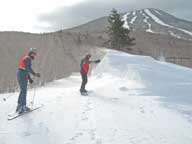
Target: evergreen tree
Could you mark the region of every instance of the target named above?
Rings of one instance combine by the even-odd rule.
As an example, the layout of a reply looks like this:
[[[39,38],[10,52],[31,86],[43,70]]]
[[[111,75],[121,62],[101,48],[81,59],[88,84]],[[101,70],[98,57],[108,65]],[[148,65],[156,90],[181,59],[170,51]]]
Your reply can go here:
[[[133,40],[134,40],[134,38],[130,38],[129,35],[130,30],[123,27],[124,23],[124,22],[121,17],[118,13],[116,9],[112,9],[111,13],[108,18],[108,24],[109,22],[108,29],[108,34],[110,39],[109,40],[111,47],[116,49],[120,49],[126,46],[131,45]]]

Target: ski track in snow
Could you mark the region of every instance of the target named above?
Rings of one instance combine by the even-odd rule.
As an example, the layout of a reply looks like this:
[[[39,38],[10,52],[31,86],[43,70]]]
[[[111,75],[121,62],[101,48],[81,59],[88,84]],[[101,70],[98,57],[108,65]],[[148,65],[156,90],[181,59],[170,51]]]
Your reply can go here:
[[[144,13],[141,14],[145,17],[144,22],[145,23],[148,25],[148,29],[146,29],[146,32],[155,33],[153,30],[152,32],[151,25],[148,21],[150,18]]]
[[[133,17],[129,23],[133,24],[137,18],[136,12],[135,11],[131,13]]]
[[[165,82],[161,85],[155,81],[162,80],[166,75],[164,74],[171,73],[174,77],[172,70],[184,71],[185,75],[190,79],[187,72],[192,73],[189,69],[154,61],[152,58],[135,56],[109,50],[107,55],[93,72],[93,76],[89,78],[89,82],[86,88],[91,91],[88,97],[79,95],[79,87],[81,80],[80,75],[74,75],[65,79],[55,81],[41,88],[37,88],[35,100],[36,104],[44,103],[44,107],[41,109],[32,113],[11,121],[7,121],[7,115],[11,110],[15,108],[15,104],[17,100],[18,93],[14,93],[7,102],[0,102],[0,144],[43,144],[41,143],[51,144],[119,144],[117,143],[126,144],[191,144],[192,138],[192,123],[189,121],[192,116],[190,112],[192,109],[190,105],[184,105],[172,104],[168,101],[160,101],[165,95],[154,95],[153,89],[150,85],[164,86],[170,81]],[[28,102],[32,100],[33,89],[28,92]],[[158,77],[158,69],[166,73],[161,73],[162,77]],[[11,94],[2,94],[1,97],[5,97]],[[181,76],[181,73],[175,73],[176,76]],[[183,81],[179,79],[173,83]],[[165,92],[170,90],[164,89]]]
[[[137,16],[135,16],[131,19],[130,23],[133,24],[137,18]]]
[[[145,9],[144,11],[145,11],[147,15],[148,15],[157,23],[163,26],[169,27],[175,29],[179,30],[187,34],[192,36],[192,32],[188,31],[184,29],[172,26],[165,23],[157,17],[151,13],[149,9]]]
[[[129,24],[128,26],[127,16],[131,13],[128,13],[124,15],[122,21],[123,19],[124,23],[123,27],[129,29],[130,29]]]
[[[159,11],[155,10],[154,10],[157,14],[162,15]]]

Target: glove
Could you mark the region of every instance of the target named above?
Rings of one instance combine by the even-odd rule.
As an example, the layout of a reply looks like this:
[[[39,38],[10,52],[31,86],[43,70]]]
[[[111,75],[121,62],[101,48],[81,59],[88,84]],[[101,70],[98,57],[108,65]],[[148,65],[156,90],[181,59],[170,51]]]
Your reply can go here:
[[[35,75],[33,76],[40,77],[40,73],[35,73]]]
[[[96,60],[95,63],[100,63],[101,60]]]
[[[32,78],[31,80],[30,78],[29,81],[32,85],[33,81]]]

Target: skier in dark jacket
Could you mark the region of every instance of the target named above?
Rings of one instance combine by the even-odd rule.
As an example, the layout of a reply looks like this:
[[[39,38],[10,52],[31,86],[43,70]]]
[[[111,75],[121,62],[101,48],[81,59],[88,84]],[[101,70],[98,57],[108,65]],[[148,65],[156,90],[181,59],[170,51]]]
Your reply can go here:
[[[87,54],[81,61],[80,68],[80,72],[82,79],[81,87],[80,88],[80,92],[82,95],[86,95],[87,93],[87,89],[86,91],[85,87],[88,81],[88,79],[87,75],[89,71],[89,64],[92,63],[99,63],[100,61],[101,60],[91,61],[90,60],[91,54]]]
[[[36,55],[37,55],[36,50],[36,48],[31,48],[28,53],[29,54],[25,56],[21,59],[19,67],[17,74],[17,78],[20,88],[21,91],[20,92],[18,100],[18,104],[16,110],[16,112],[21,113],[26,112],[24,111],[28,111],[30,110],[26,105],[26,101],[27,91],[28,79],[30,83],[33,83],[33,81],[30,76],[31,73],[33,76],[40,77],[40,73],[35,73],[31,67],[32,63],[32,59],[33,61]]]

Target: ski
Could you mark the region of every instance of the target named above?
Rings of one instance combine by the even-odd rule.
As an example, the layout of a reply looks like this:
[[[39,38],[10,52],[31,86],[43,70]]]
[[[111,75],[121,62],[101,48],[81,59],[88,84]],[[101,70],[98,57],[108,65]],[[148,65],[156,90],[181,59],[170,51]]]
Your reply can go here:
[[[12,114],[9,114],[8,116],[8,120],[12,120],[17,118],[26,114],[34,111],[42,107],[44,105],[40,105],[42,106],[39,106],[30,110],[31,111],[27,111],[20,114],[16,112]]]

